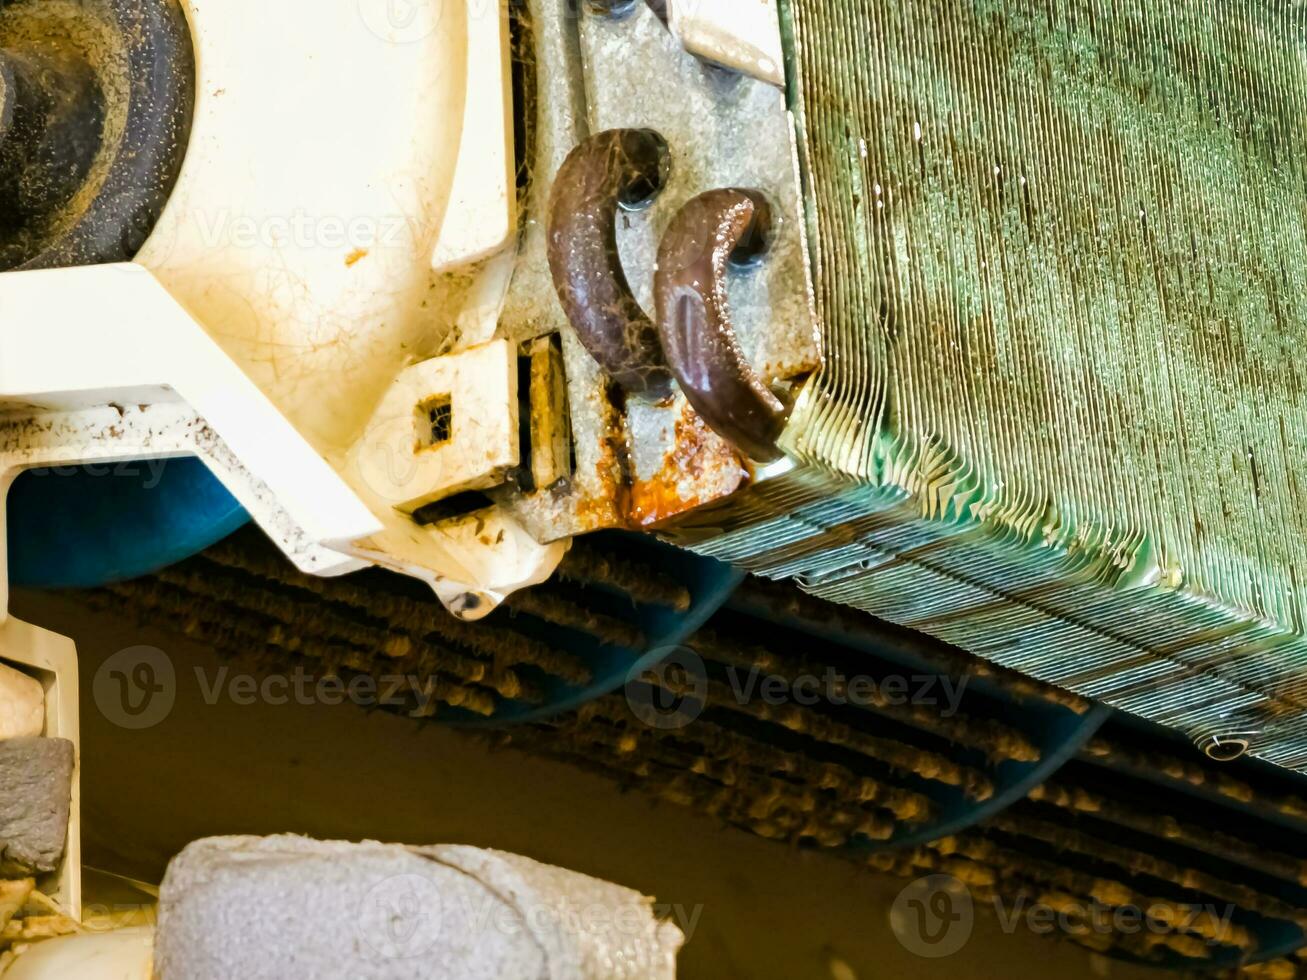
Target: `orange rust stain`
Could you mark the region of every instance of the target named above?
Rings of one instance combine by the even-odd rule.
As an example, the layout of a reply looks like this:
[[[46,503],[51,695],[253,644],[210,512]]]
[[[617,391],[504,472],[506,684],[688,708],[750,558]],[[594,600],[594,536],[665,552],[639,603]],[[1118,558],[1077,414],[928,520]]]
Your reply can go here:
[[[369,254],[369,249],[357,248],[348,254],[345,259],[345,263],[347,267],[352,267],[358,262]]]
[[[579,528],[585,531],[625,525],[626,498],[629,492],[620,479],[614,458],[609,446],[605,445],[605,450],[596,467],[600,488],[599,494],[579,497],[574,511]]]
[[[630,493],[629,520],[632,526],[642,528],[654,526],[718,498],[719,493],[706,500],[697,492],[687,497],[682,496],[681,485],[689,480],[700,487],[710,475],[714,484],[720,483],[720,475],[724,474],[728,481],[734,470],[733,490],[749,476],[739,457],[714,434],[692,408],[686,406],[675,426],[675,444],[665,457],[659,471],[646,481],[635,481]]]
[[[611,418],[601,441],[601,452],[595,468],[599,489],[598,493],[579,498],[575,508],[575,517],[579,531],[626,526],[629,491],[624,482],[622,457],[625,451],[622,442],[623,436],[620,426]]]

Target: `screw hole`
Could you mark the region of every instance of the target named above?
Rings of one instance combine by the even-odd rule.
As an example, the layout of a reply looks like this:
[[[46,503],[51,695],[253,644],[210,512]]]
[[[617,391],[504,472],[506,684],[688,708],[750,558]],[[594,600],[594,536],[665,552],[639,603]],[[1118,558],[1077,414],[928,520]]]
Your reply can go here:
[[[453,436],[453,423],[452,400],[450,394],[436,396],[422,401],[417,408],[418,450],[435,448],[451,442]]]
[[[1199,739],[1198,746],[1210,760],[1223,763],[1234,761],[1246,754],[1250,747],[1249,741],[1245,738],[1234,736],[1227,737],[1212,735]]]
[[[667,184],[670,177],[671,165],[670,148],[661,135],[651,130],[639,131],[638,141],[634,153],[640,162],[640,174],[623,189],[618,202],[621,208],[629,212],[638,212],[650,207]]]

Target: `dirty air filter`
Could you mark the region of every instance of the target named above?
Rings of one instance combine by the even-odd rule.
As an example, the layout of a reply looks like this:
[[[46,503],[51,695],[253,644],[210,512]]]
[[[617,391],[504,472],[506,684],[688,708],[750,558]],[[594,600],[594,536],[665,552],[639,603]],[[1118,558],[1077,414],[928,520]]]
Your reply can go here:
[[[1307,131],[1307,11],[1292,4],[992,0],[941,6],[926,0],[791,0],[781,4],[826,362],[801,392],[782,442],[793,460],[684,532],[697,549],[929,633],[1017,670],[1181,730],[1218,758],[1250,753],[1281,766],[1307,771],[1305,607],[1296,572],[1307,563],[1302,446],[1307,414],[1296,358],[1307,333],[1304,135]]]
[[[1296,776],[1250,759],[1222,765],[1197,756],[1176,735],[862,614],[804,595],[787,584],[747,579],[663,661],[641,661],[634,629],[644,629],[653,607],[691,617],[702,603],[646,539],[604,534],[579,542],[563,562],[558,580],[522,592],[478,624],[461,623],[435,606],[414,582],[375,570],[328,580],[299,573],[252,529],[154,578],[115,585],[83,598],[157,629],[179,631],[264,674],[338,677],[349,684],[371,677],[381,709],[425,723],[457,723],[468,738],[553,759],[602,775],[631,790],[776,842],[913,878],[940,873],[965,884],[982,914],[1001,913],[1008,927],[1060,938],[1118,958],[1190,970],[1249,970],[1239,976],[1292,977],[1307,934],[1307,804]],[[615,688],[601,679],[609,655],[634,666]],[[422,684],[396,688],[388,682],[400,673]],[[1041,909],[1058,911],[1055,924],[1040,923]]]

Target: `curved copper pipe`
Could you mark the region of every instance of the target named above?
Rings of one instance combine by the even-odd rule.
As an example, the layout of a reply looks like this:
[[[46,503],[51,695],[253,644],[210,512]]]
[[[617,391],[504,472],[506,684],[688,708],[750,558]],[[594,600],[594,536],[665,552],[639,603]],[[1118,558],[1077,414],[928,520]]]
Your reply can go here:
[[[729,310],[726,278],[728,263],[754,259],[764,251],[771,220],[771,208],[759,191],[724,189],[705,193],[687,203],[667,229],[660,246],[656,283],[657,314],[664,356],[691,405],[710,427],[753,459],[766,462],[782,456],[777,443],[789,411],[749,365],[737,341]]]
[[[667,143],[654,131],[622,129],[598,133],[577,146],[564,162],[555,181],[550,204],[547,256],[560,302],[580,340],[604,371],[630,393],[662,399],[672,394],[672,380],[659,345],[658,330],[636,300],[622,268],[616,237],[617,208],[642,206],[663,187],[668,171]]]

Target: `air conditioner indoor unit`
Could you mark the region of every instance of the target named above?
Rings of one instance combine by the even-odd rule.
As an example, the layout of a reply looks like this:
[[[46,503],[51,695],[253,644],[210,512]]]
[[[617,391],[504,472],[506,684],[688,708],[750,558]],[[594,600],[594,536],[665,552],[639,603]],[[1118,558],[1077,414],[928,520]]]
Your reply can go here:
[[[636,602],[611,614],[639,629],[587,645],[588,675],[561,679],[550,710],[604,694],[700,629],[751,573],[915,631],[1057,690],[1070,702],[1167,728],[1218,762],[1246,755],[1297,774],[1307,770],[1307,606],[1296,574],[1307,565],[1307,511],[1299,495],[1307,419],[1296,343],[1307,337],[1304,13],[1288,3],[960,4],[946,17],[928,0],[352,0],[336,3],[164,0],[16,0],[0,5],[0,465],[9,490],[7,584],[97,587],[172,567],[255,521],[286,567],[318,584],[375,566],[429,586],[452,630],[471,631],[587,552],[584,535],[623,531],[621,552],[669,572],[686,590],[684,603]],[[0,628],[0,656],[31,664],[35,633],[11,617]],[[539,719],[519,704],[497,720]]]

